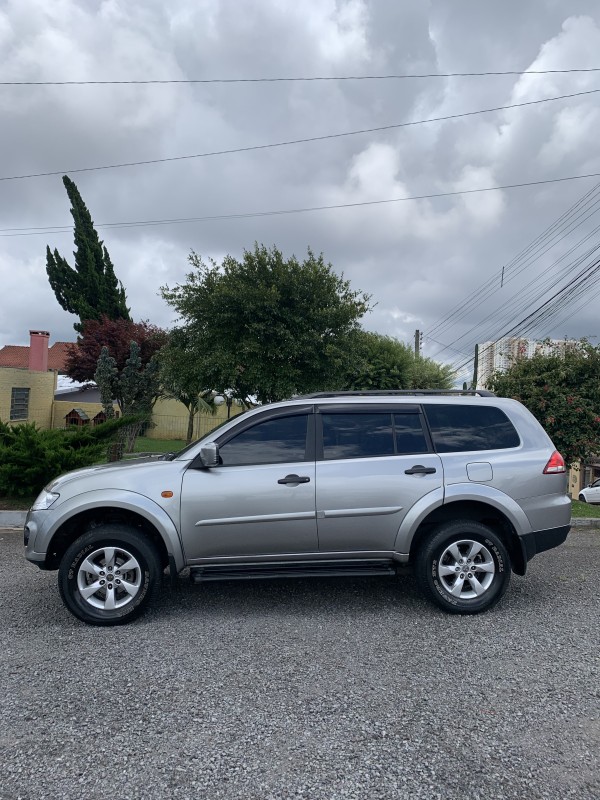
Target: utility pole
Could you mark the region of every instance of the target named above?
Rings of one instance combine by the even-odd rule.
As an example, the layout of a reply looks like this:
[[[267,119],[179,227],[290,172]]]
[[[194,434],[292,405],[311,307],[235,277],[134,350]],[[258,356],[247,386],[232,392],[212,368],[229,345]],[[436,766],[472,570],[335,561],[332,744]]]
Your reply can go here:
[[[475,389],[477,388],[478,372],[479,348],[479,344],[476,344],[475,347],[474,366],[472,388]]]
[[[422,344],[422,334],[418,329],[415,331],[414,346],[414,350],[416,358],[420,357],[420,352]]]

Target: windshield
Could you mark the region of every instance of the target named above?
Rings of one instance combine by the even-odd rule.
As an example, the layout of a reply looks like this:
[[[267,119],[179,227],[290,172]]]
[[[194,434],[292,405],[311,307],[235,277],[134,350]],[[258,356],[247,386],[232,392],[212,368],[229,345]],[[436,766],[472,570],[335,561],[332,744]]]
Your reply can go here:
[[[204,440],[211,441],[218,430],[239,417],[246,413],[246,409],[233,417],[224,420],[212,429],[206,434],[198,439],[193,441],[188,445],[179,451],[165,454],[162,460],[173,460],[185,454],[189,450],[194,447],[200,442]]]

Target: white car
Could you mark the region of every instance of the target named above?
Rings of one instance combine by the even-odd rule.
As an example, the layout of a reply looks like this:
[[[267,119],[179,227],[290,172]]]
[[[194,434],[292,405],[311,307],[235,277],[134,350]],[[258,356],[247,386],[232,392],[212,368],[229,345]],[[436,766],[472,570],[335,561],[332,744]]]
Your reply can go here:
[[[594,504],[600,504],[600,478],[580,491],[578,497],[579,501]]]

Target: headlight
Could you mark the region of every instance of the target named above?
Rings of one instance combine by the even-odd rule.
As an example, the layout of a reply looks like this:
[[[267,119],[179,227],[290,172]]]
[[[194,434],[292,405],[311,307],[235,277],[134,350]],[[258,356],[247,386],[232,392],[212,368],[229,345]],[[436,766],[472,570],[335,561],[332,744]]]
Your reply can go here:
[[[60,494],[59,493],[43,490],[37,498],[31,508],[32,511],[45,510],[47,509],[59,498]]]

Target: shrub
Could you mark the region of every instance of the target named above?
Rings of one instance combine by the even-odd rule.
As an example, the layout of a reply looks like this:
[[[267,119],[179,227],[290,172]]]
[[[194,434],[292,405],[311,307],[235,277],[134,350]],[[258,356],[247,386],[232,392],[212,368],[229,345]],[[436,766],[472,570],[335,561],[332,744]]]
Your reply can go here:
[[[119,429],[131,421],[126,418],[113,421],[108,421],[92,428],[76,428],[65,430],[41,430],[35,424],[27,423],[11,426],[0,421],[0,494],[23,496],[30,496],[40,492],[47,483],[64,472],[91,465],[102,460],[105,455],[108,443],[116,437]]]

